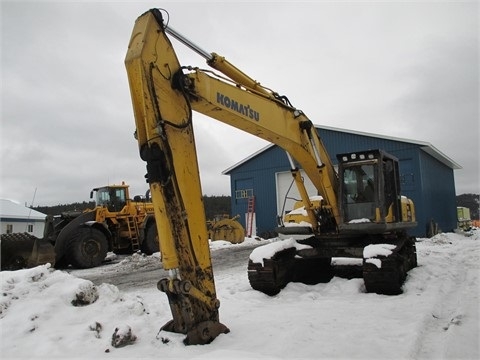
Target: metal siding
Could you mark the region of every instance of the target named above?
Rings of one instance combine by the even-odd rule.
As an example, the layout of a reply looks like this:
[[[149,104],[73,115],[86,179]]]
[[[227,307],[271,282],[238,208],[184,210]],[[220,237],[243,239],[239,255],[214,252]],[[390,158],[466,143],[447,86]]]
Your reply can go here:
[[[418,226],[410,232],[413,236],[426,236],[426,225],[432,214],[444,231],[452,229],[456,226],[456,212],[453,216],[450,210],[451,203],[455,204],[455,192],[453,176],[453,170],[422,151],[419,145],[390,139],[372,137],[360,134],[346,133],[325,129],[319,129],[319,133],[331,157],[331,161],[336,164],[336,154],[340,153],[372,149],[383,149],[398,158],[401,180],[402,194],[410,198],[414,201],[417,216]],[[275,216],[276,212],[275,173],[289,170],[289,164],[284,151],[280,147],[275,146],[268,149],[230,171],[233,198],[235,194],[235,182],[242,178],[252,178],[255,186],[257,235],[266,232],[273,230],[277,225]],[[246,210],[246,205],[232,201],[232,214],[243,214]],[[437,187],[437,179],[442,179],[442,185]],[[432,213],[426,210],[431,209]]]
[[[258,183],[258,196],[256,196],[256,204],[255,209],[257,221],[257,234],[262,237],[265,237],[263,233],[273,230],[276,225],[275,210],[272,214],[272,203],[275,207],[275,198],[276,194],[275,177],[271,175],[273,170],[270,168],[268,169],[259,171],[256,180]]]
[[[431,219],[437,224],[442,231],[452,231],[457,227],[456,216],[456,198],[453,171],[440,162],[422,151],[419,154],[420,164],[420,172],[422,175],[422,193],[424,194],[423,201],[424,206],[422,210],[421,219],[425,221],[423,225],[426,229]]]
[[[232,207],[232,215],[240,214],[240,223],[244,226],[246,226],[243,214],[246,212],[247,204],[246,200],[239,200],[235,199],[235,191],[238,189],[234,186],[241,179],[251,178],[254,185],[255,206],[257,233],[261,237],[263,233],[271,231],[276,227],[276,195],[275,178],[274,174],[279,171],[284,171],[289,170],[288,161],[285,153],[280,147],[272,147],[245,163],[236,168],[230,173],[231,179]]]
[[[245,218],[243,215],[247,212],[248,198],[236,198],[236,190],[250,190],[254,191],[255,187],[254,177],[244,174],[244,177],[239,178],[235,180],[235,190],[232,194],[232,203],[234,203],[236,211],[232,214],[236,214],[240,215],[240,221],[244,227],[246,226],[245,222]]]

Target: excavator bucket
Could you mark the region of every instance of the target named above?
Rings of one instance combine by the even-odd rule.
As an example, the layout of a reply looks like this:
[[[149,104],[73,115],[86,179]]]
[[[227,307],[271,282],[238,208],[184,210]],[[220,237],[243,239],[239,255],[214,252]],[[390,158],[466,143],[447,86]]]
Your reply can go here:
[[[16,270],[24,268],[29,268],[48,263],[55,265],[55,250],[53,246],[48,240],[39,238],[27,233],[14,233],[12,234],[2,234],[0,239],[1,247],[1,270]]]

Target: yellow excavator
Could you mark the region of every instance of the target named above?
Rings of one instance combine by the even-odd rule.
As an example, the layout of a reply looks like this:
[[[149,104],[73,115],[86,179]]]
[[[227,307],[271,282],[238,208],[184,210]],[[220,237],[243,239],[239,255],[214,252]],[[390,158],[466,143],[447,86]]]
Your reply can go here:
[[[358,257],[364,259],[363,274],[367,291],[389,294],[399,294],[408,270],[416,266],[415,239],[407,235],[407,229],[416,226],[413,202],[400,194],[398,160],[380,149],[338,155],[338,174],[311,120],[285,97],[263,86],[218,54],[205,51],[165,23],[160,9],[152,9],[140,16],[134,26],[125,61],[132,99],[140,157],[146,162],[147,178],[150,187],[164,268],[169,276],[159,281],[158,288],[167,294],[173,319],[163,326],[163,330],[186,334],[185,344],[206,344],[229,330],[219,319],[219,302],[217,298],[211,261],[192,121],[193,110],[275,144],[284,149],[290,162],[292,174],[301,196],[307,226],[283,226],[278,230],[286,235],[302,233],[305,238],[291,242],[287,248],[281,247],[266,258],[259,261],[252,256],[248,265],[248,278],[253,288],[271,295],[275,294],[290,281],[315,282],[329,273],[330,259],[334,257]],[[180,65],[169,35],[205,58],[211,69]],[[314,202],[307,192],[299,169],[303,169],[318,191]],[[375,251],[376,245],[383,251]]]

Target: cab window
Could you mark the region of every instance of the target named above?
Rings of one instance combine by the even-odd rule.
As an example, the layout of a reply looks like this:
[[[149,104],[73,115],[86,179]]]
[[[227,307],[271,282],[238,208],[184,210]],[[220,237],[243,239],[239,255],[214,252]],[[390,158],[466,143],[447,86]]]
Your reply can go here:
[[[375,179],[374,164],[363,164],[359,165],[348,166],[344,168],[343,181],[343,195],[345,222],[360,219],[367,219],[371,221],[375,221]]]
[[[126,192],[124,188],[105,188],[97,190],[97,196],[96,201],[98,206],[106,206],[110,212],[117,212],[121,211],[126,204]]]

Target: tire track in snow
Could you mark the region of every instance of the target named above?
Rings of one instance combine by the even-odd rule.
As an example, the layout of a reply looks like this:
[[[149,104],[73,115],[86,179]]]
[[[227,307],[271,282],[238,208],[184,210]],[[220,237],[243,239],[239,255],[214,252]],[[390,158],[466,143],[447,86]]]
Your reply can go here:
[[[415,359],[439,359],[443,358],[454,359],[475,359],[479,357],[478,342],[478,304],[479,250],[478,241],[462,238],[452,246],[452,244],[445,246],[441,244],[441,234],[428,241],[440,241],[437,251],[420,252],[422,258],[419,262],[437,262],[443,265],[433,267],[443,269],[441,273],[428,273],[425,266],[414,274],[418,275],[422,271],[424,276],[416,281],[417,288],[424,290],[427,300],[432,300],[429,311],[425,311],[424,320],[419,322],[418,337],[413,345],[409,357]],[[429,286],[429,281],[433,278],[440,278],[439,286],[435,289]],[[464,349],[472,349],[471,343],[477,343],[477,348],[469,353]],[[477,331],[468,331],[476,326]],[[467,318],[466,313],[474,315]],[[439,281],[431,281],[436,284]],[[468,347],[463,345],[468,343]]]

